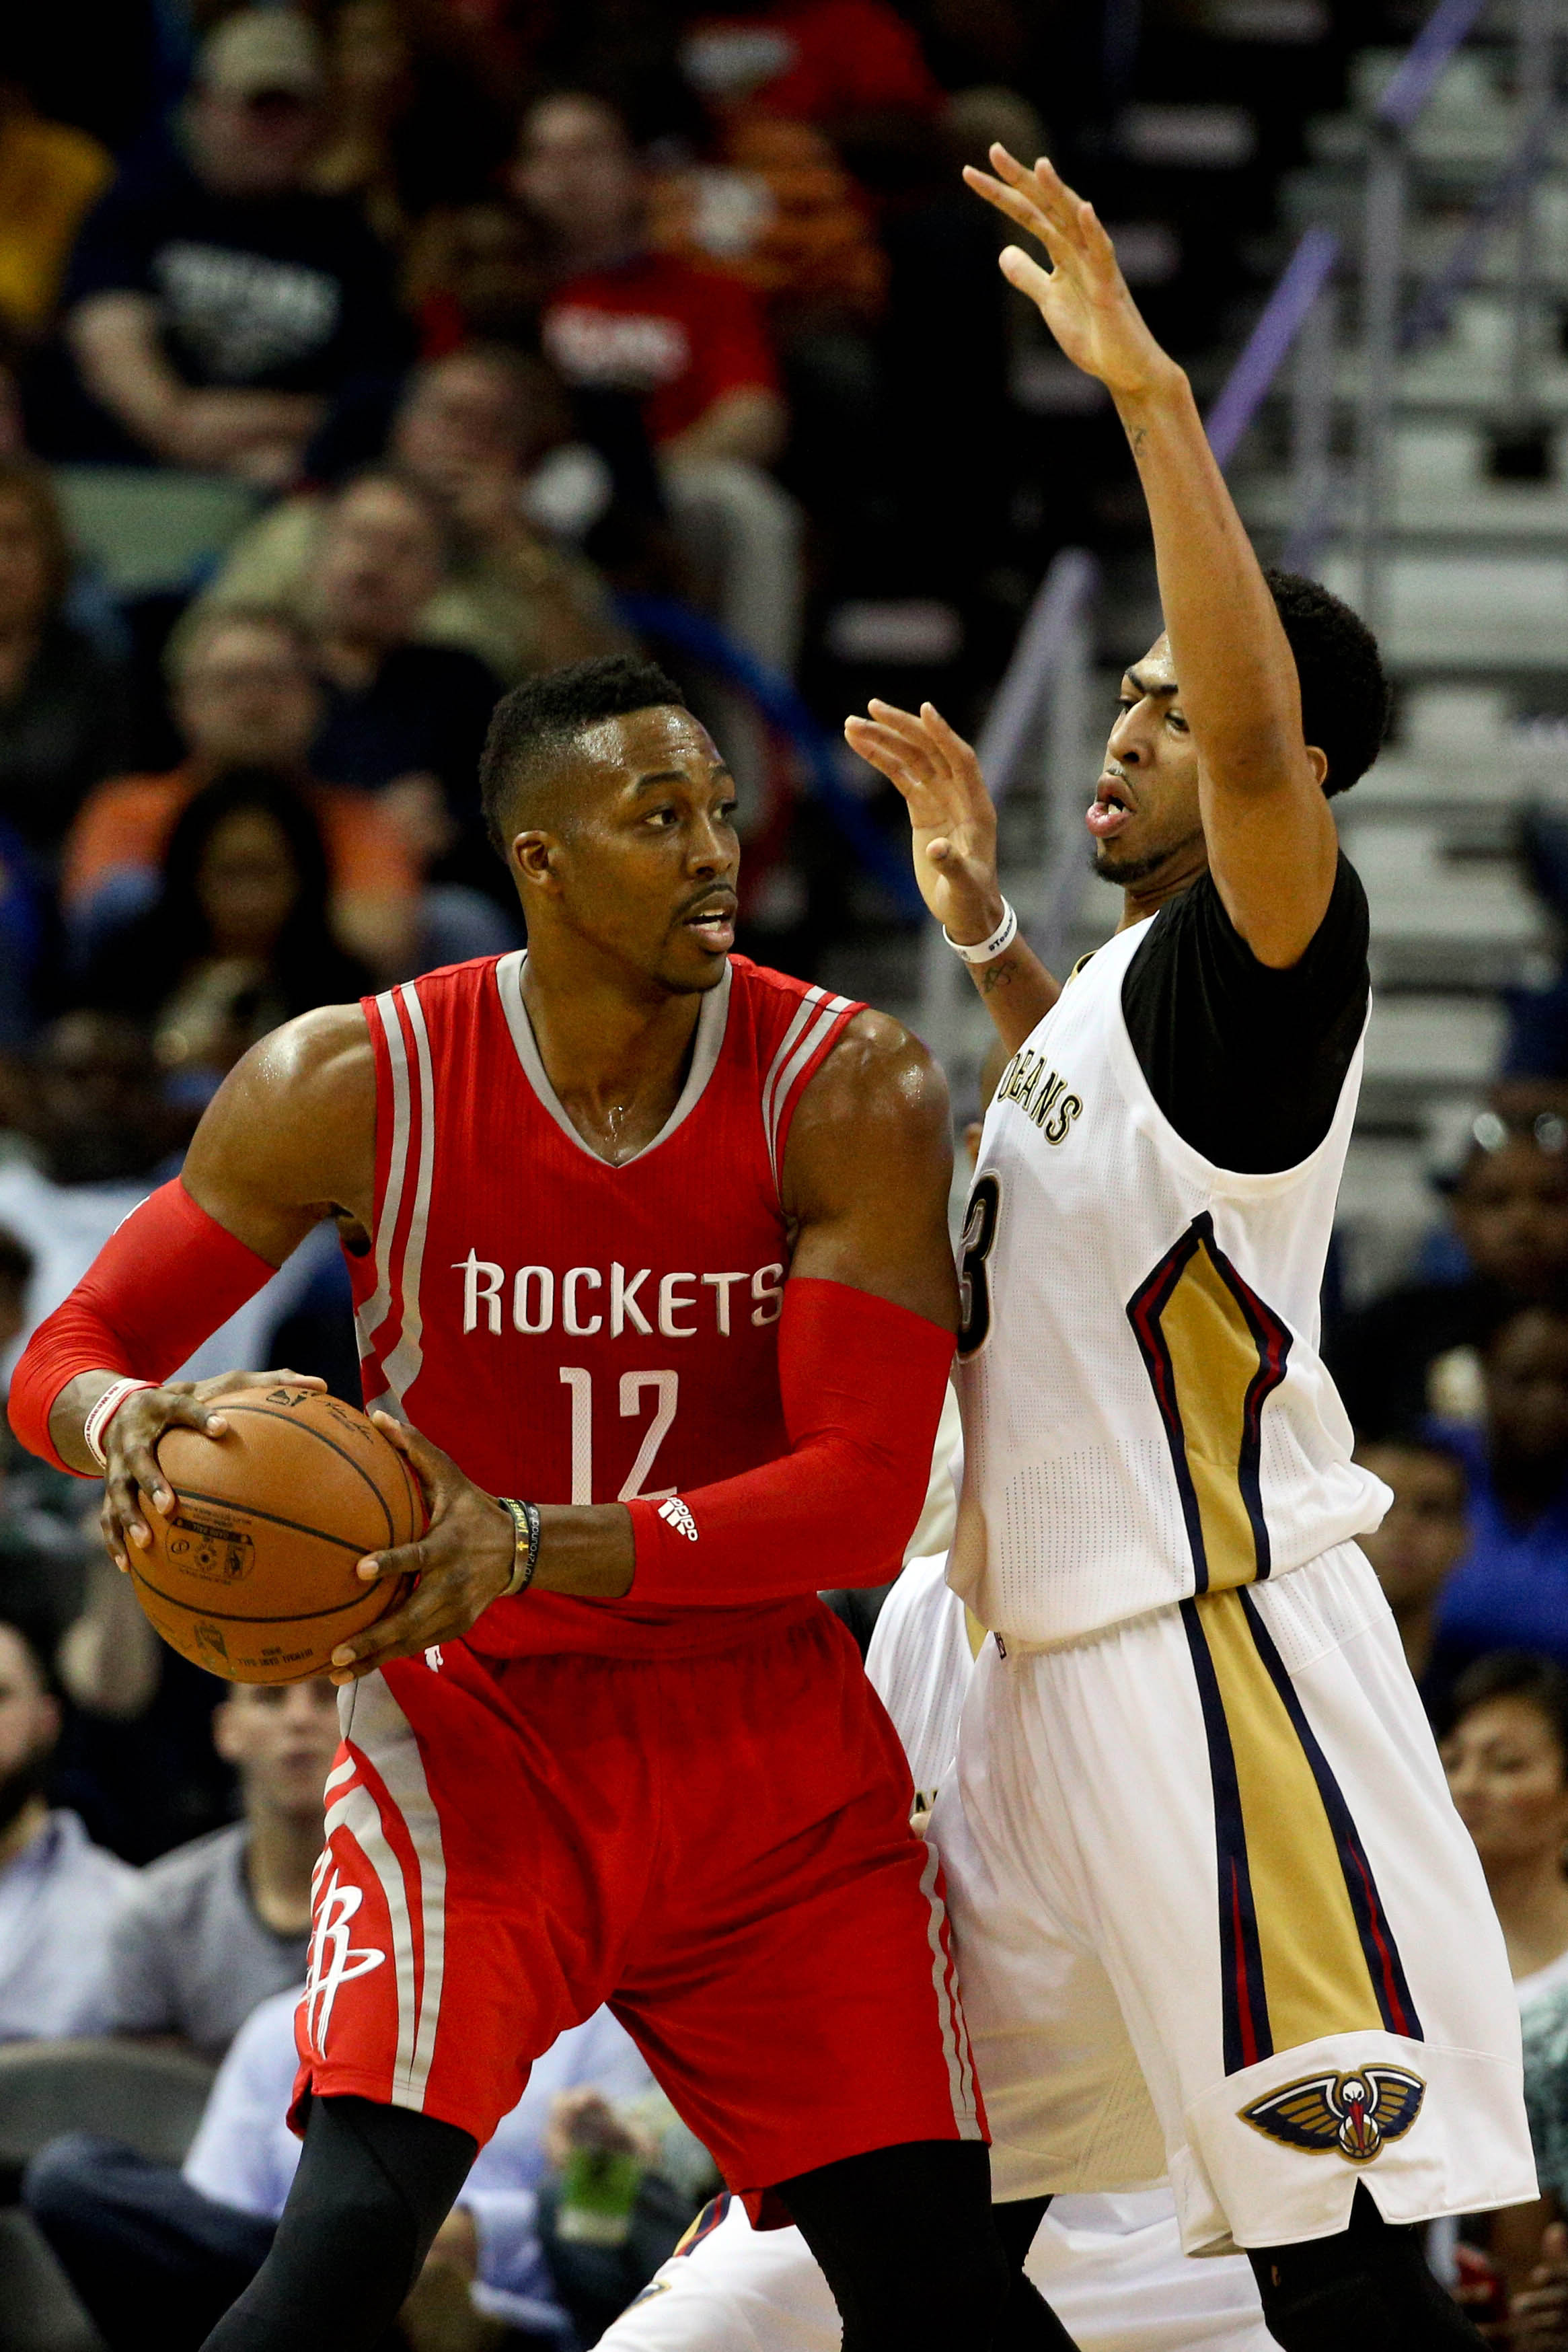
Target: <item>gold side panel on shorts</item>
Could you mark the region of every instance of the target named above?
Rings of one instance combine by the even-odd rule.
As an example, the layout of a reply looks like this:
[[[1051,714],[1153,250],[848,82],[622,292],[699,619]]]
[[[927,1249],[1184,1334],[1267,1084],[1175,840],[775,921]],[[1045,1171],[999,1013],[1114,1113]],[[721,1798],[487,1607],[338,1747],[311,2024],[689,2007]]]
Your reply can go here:
[[[1259,1336],[1235,1291],[1221,1273],[1207,1236],[1191,1253],[1153,1317],[1168,1363],[1169,1396],[1161,1400],[1168,1420],[1179,1424],[1179,1444],[1201,1533],[1199,1590],[1218,1591],[1252,1581],[1267,1570],[1267,1559],[1260,1559],[1260,1529],[1243,1488],[1242,1467],[1254,1450],[1249,1406],[1262,1364]]]
[[[1252,1634],[1239,1592],[1201,1595],[1193,1603],[1215,1673],[1231,1748],[1272,2046],[1277,2052],[1333,2033],[1381,2027],[1385,2024],[1346,1885],[1344,1865],[1314,1772]]]
[[[966,1604],[964,1612],[966,1633],[971,1658],[977,1659],[987,1637],[987,1629],[970,1609]]]

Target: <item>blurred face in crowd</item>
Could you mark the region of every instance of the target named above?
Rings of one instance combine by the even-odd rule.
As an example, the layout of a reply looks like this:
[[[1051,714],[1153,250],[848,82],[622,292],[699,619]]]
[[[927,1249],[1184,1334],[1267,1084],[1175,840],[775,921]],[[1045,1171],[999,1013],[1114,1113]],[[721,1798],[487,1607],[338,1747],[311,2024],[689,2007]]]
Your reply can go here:
[[[632,241],[639,226],[643,195],[641,166],[623,126],[612,108],[587,95],[568,95],[544,100],[526,115],[509,184],[512,193],[547,225],[569,254],[580,249],[597,251]]]
[[[1521,1696],[1502,1696],[1479,1704],[1465,1712],[1441,1744],[1441,1755],[1455,1805],[1472,1837],[1488,1876],[1562,1856],[1568,1837],[1568,1771],[1556,1728],[1536,1703]]]
[[[320,1818],[325,1783],[340,1738],[336,1689],[325,1677],[281,1685],[233,1685],[213,1717],[214,1741],[218,1752],[239,1774],[246,1815],[253,1819],[258,1811],[296,1820]]]
[[[1476,1150],[1467,1166],[1452,1204],[1452,1223],[1476,1271],[1521,1297],[1549,1296],[1568,1274],[1568,1154],[1542,1150],[1531,1135],[1510,1133],[1495,1150]]]
[[[289,631],[258,623],[237,621],[211,624],[197,636],[181,669],[176,688],[177,717],[191,752],[212,767],[262,766],[287,773],[302,768],[320,719],[320,694],[303,649]]]
[[[1355,1459],[1392,1489],[1394,1499],[1380,1528],[1359,1538],[1396,1618],[1431,1606],[1465,1550],[1469,1533],[1464,1475],[1460,1464],[1451,1455],[1406,1444],[1365,1444],[1357,1446]]]
[[[39,1793],[59,1732],[58,1705],[47,1691],[28,1647],[12,1628],[0,1622],[0,1837],[8,1830],[28,1801]]]
[[[437,523],[422,499],[389,479],[371,478],[350,488],[340,497],[329,521],[318,569],[316,598],[327,635],[385,649],[408,641],[420,613],[441,583],[444,566]]]
[[[1103,765],[1088,816],[1097,875],[1120,887],[1134,886],[1156,877],[1164,867],[1204,857],[1197,757],[1184,712],[1168,638],[1162,634],[1143,659],[1124,674],[1119,716],[1109,735]],[[1309,752],[1323,775],[1327,767],[1321,752]]]
[[[280,195],[299,188],[322,133],[320,107],[298,93],[278,89],[243,97],[197,89],[185,116],[190,152],[199,177],[215,193],[242,196]]]
[[[37,1134],[47,1153],[51,1173],[59,1183],[110,1181],[144,1174],[169,1148],[167,1117],[148,1040],[134,1024],[110,1012],[82,1011],[62,1016],[46,1034],[32,1070],[37,1097]]]
[[[443,499],[452,496],[476,473],[517,473],[526,435],[517,381],[482,356],[456,353],[421,370],[394,426],[393,452],[400,463]]]
[[[46,616],[51,594],[48,557],[30,499],[16,489],[0,489],[0,635],[31,632],[38,627]]]
[[[263,808],[240,808],[232,811],[214,826],[202,856],[194,882],[198,902],[209,926],[213,951],[222,956],[269,958],[299,896],[300,877],[288,839],[271,814]]]
[[[1490,1453],[1495,1465],[1568,1472],[1568,1316],[1545,1307],[1531,1307],[1515,1314],[1495,1333],[1483,1365]]]

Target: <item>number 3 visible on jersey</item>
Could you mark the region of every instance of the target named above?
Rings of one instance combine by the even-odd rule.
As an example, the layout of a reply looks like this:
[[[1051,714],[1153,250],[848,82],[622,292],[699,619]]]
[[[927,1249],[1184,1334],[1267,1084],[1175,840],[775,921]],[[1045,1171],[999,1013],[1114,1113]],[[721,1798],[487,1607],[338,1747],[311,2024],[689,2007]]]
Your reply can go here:
[[[989,1171],[977,1178],[969,1198],[960,1244],[960,1321],[957,1340],[958,1358],[967,1360],[981,1349],[988,1336],[993,1314],[988,1262],[996,1239],[1001,1198],[1000,1179]]]
[[[643,1491],[656,1455],[674,1420],[678,1399],[678,1372],[668,1370],[623,1373],[620,1382],[619,1403],[622,1418],[632,1418],[643,1410],[643,1392],[654,1391],[653,1412],[634,1461],[616,1499],[623,1503],[637,1499],[663,1500],[676,1494],[675,1487]],[[593,1497],[592,1375],[585,1367],[559,1367],[559,1381],[570,1391],[571,1501],[575,1505],[590,1505]]]

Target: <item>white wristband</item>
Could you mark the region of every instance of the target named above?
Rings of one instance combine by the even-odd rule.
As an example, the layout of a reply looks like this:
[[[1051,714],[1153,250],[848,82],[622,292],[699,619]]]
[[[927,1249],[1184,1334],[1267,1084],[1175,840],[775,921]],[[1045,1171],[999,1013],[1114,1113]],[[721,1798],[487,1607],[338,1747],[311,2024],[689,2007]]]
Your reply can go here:
[[[955,941],[944,927],[943,936],[948,945],[967,964],[975,967],[998,960],[1012,945],[1019,929],[1018,919],[1012,907],[1004,898],[1002,919],[990,937],[979,943],[972,945]]]
[[[151,1389],[155,1383],[133,1378],[123,1378],[111,1383],[89,1409],[83,1424],[83,1443],[100,1469],[107,1467],[103,1439],[110,1422],[129,1395],[137,1391]]]

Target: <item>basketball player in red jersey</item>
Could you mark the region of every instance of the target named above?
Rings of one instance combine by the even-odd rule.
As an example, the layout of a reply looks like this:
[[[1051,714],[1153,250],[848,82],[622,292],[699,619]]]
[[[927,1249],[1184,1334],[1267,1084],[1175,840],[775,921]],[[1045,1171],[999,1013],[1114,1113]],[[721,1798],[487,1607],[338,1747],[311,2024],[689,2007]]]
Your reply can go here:
[[[329,1213],[338,1221],[353,1275],[367,1395],[423,1477],[433,1523],[420,1543],[362,1564],[366,1577],[419,1574],[412,1599],[335,1654],[345,1738],[329,1781],[310,1972],[299,2021],[305,2152],[272,2255],[210,2341],[230,2352],[352,2352],[386,2330],[472,2158],[558,2033],[609,2000],[734,2189],[798,2221],[841,2302],[848,2350],[1066,2344],[1045,2305],[1008,2268],[990,2220],[985,2135],[954,1983],[936,1861],[907,1829],[908,1769],[847,1635],[814,1597],[819,1587],[885,1581],[919,1513],[952,1347],[956,1292],[946,1223],[950,1139],[942,1078],[897,1023],[731,956],[737,858],[732,781],[710,741],[656,669],[612,659],[529,681],[498,706],[481,773],[485,802],[527,910],[530,952],[463,965],[287,1025],[238,1065],[203,1118],[182,1180],[141,1205],[31,1346],[12,1391],[13,1422],[34,1449],[84,1474],[106,1456],[105,1534],[120,1560],[173,1505],[153,1450],[172,1424],[224,1432],[212,1395],[158,1384]]]

